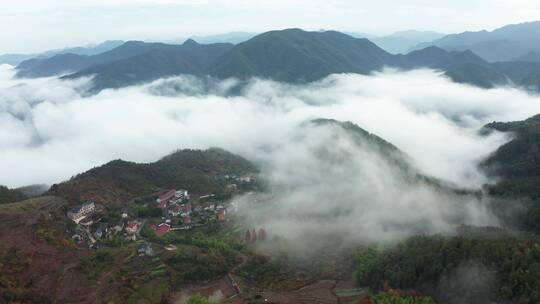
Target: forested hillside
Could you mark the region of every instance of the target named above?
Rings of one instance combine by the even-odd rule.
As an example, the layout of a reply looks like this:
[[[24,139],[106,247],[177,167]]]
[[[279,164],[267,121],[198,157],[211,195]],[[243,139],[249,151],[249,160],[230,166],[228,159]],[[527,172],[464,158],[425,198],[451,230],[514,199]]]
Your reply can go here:
[[[141,164],[120,160],[116,160],[78,175],[65,182],[53,185],[48,193],[77,201],[92,199],[98,202],[117,202],[130,200],[138,196],[147,195],[157,191],[161,188],[168,188],[181,187],[195,193],[204,194],[223,191],[225,186],[219,181],[218,175],[255,173],[257,169],[249,161],[221,149],[210,149],[206,150],[180,150],[154,163]]]

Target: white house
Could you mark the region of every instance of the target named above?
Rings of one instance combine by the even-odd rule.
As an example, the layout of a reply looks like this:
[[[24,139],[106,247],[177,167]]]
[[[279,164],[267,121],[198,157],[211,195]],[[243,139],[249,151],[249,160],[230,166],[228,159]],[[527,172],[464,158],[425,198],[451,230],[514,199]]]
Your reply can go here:
[[[96,209],[95,203],[93,201],[89,201],[89,202],[83,204],[79,206],[73,208],[68,211],[67,216],[77,224],[87,216],[93,213]]]

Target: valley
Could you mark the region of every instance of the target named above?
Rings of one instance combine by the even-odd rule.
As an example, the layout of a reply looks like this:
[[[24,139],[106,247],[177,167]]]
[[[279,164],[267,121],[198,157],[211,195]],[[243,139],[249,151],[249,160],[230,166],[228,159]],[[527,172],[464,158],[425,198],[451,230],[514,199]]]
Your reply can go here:
[[[312,233],[301,232],[297,237],[285,236],[282,229],[274,230],[274,220],[283,225],[290,218],[308,223],[305,218],[315,216],[324,221],[344,220],[337,210],[332,214],[320,214],[314,209],[307,213],[297,210],[285,215],[270,210],[279,206],[280,195],[271,192],[267,180],[258,178],[259,169],[247,160],[220,149],[180,150],[150,165],[115,161],[76,176],[68,181],[55,185],[42,196],[0,205],[0,229],[14,232],[1,235],[2,278],[0,287],[7,302],[46,302],[93,303],[95,298],[111,303],[183,303],[198,295],[226,303],[384,303],[384,298],[415,299],[416,303],[463,300],[463,293],[452,294],[441,282],[467,290],[467,302],[479,297],[495,301],[518,298],[528,303],[537,298],[535,272],[523,268],[536,267],[540,244],[535,234],[500,228],[462,226],[453,233],[412,236],[390,247],[374,242],[351,243],[347,234],[331,230]],[[311,127],[341,130],[342,139],[350,137],[358,149],[376,149],[391,166],[403,171],[410,183],[417,183],[454,194],[456,199],[470,195],[418,175],[395,146],[353,124],[329,120],[313,120]],[[459,286],[462,268],[471,263],[478,279],[491,281],[470,286]],[[320,161],[338,164],[332,153],[339,152],[339,145],[322,153]],[[508,128],[503,124],[489,124],[487,128],[509,129],[522,123],[514,122]],[[491,159],[501,158],[507,148],[501,148]],[[525,121],[525,128],[535,128],[532,118]],[[306,252],[297,242],[305,243],[312,249]],[[506,194],[502,196],[517,198],[518,194]],[[523,229],[535,229],[524,222]],[[536,203],[528,207],[535,211]],[[513,276],[526,271],[527,275]],[[169,186],[184,190],[170,190]],[[531,199],[537,198],[529,191]]]
[[[148,0],[27,0],[5,3],[0,16],[0,304],[538,304],[540,299],[540,1],[472,1],[342,0],[338,1]]]

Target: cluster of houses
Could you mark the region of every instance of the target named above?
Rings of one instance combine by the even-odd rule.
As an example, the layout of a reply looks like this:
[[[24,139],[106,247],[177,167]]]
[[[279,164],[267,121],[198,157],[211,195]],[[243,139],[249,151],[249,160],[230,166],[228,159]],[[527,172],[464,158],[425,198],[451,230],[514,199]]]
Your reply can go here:
[[[251,189],[256,183],[256,179],[255,175],[243,175],[241,176],[233,174],[228,174],[220,176],[216,178],[224,181],[228,183],[227,188],[230,191],[236,191],[242,189]]]
[[[156,201],[157,205],[163,212],[162,223],[149,225],[156,235],[161,236],[172,230],[189,230],[196,226],[201,226],[203,222],[207,222],[212,220],[225,221],[226,217],[226,210],[224,206],[216,203],[200,203],[195,206],[193,206],[190,200],[190,196],[187,190],[182,190],[171,189],[160,192]],[[204,198],[211,198],[211,195]]]
[[[139,232],[142,227],[143,221],[132,218],[127,210],[124,210],[121,215],[121,219],[114,223],[110,223],[102,222],[102,214],[104,210],[103,206],[96,204],[92,201],[87,201],[87,202],[72,208],[67,213],[67,217],[77,224],[74,235],[72,237],[73,240],[80,244],[84,243],[85,241],[92,247],[96,247],[99,240],[107,239],[111,236],[123,236],[125,240],[137,240]]]
[[[227,175],[223,175],[222,178],[231,182],[235,182],[239,184],[247,184],[252,183],[256,181],[256,176],[251,174],[240,176],[233,174],[225,174]]]
[[[224,205],[214,201],[214,195],[210,195],[198,197],[193,204],[187,190],[168,189],[159,193],[155,202],[162,211],[161,221],[148,226],[157,236],[162,236],[173,230],[189,230],[195,227],[202,226],[213,221],[226,221],[227,211]],[[146,221],[134,217],[128,209],[122,209],[121,219],[111,223],[103,222],[103,215],[104,207],[92,201],[88,201],[67,211],[67,216],[77,224],[73,238],[79,244],[86,243],[91,247],[98,247],[103,243],[99,240],[112,240],[120,237],[126,240],[137,240]],[[244,177],[227,176],[227,178],[244,182],[250,182],[252,178]],[[151,255],[151,250],[147,245],[138,253],[146,255]]]

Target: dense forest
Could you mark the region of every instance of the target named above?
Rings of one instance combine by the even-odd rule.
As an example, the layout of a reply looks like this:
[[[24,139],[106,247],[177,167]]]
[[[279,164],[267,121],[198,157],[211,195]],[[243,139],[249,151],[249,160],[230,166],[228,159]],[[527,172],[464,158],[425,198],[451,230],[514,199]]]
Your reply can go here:
[[[22,192],[12,189],[0,185],[0,204],[6,203],[19,201],[23,199],[24,198],[24,194]]]
[[[394,247],[384,248],[369,247],[358,250],[355,256],[357,264],[356,276],[360,284],[365,284],[376,290],[383,289],[385,284],[395,288],[419,290],[433,296],[442,303],[504,303],[510,301],[514,303],[538,303],[540,299],[540,243],[516,238],[473,238],[466,236],[445,237],[441,236],[418,236],[410,238]]]

